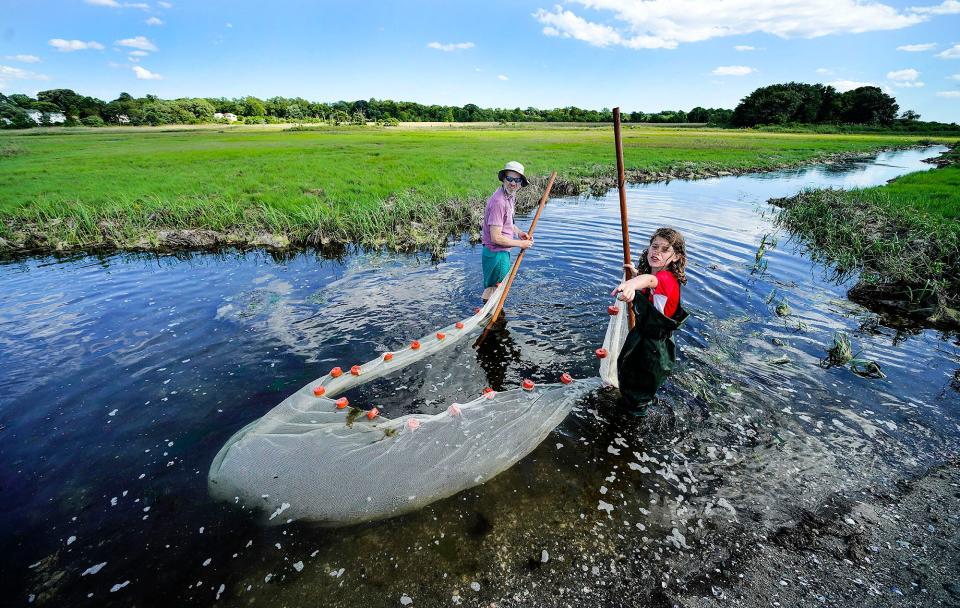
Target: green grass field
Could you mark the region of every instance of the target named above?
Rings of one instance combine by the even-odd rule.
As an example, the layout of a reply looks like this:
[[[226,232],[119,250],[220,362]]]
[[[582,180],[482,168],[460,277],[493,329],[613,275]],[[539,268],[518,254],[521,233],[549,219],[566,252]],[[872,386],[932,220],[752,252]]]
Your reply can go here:
[[[301,130],[231,127],[182,129],[55,129],[0,133],[0,237],[14,243],[27,232],[26,245],[32,249],[123,246],[153,230],[172,228],[198,228],[245,235],[260,231],[286,235],[296,243],[326,240],[377,245],[423,245],[473,224],[478,209],[496,186],[495,173],[507,159],[524,162],[529,176],[546,176],[553,169],[568,183],[614,174],[612,127],[525,126],[521,127],[381,129],[371,127]],[[767,169],[816,161],[832,154],[861,152],[919,143],[917,137],[872,135],[828,135],[630,126],[624,129],[625,167],[643,172]],[[397,240],[394,236],[412,226],[424,236]]]

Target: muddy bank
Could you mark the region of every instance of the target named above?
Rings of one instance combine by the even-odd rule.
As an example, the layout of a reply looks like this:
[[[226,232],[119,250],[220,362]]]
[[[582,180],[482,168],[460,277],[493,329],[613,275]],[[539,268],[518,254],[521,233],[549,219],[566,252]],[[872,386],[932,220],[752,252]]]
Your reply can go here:
[[[247,225],[224,231],[179,225],[171,226],[161,217],[155,215],[137,220],[116,217],[95,219],[83,226],[73,219],[54,218],[39,220],[17,218],[7,221],[6,237],[0,237],[0,255],[13,256],[26,254],[99,253],[118,251],[143,252],[216,251],[228,248],[250,249],[259,248],[274,252],[311,248],[336,256],[352,245],[400,252],[426,251],[442,258],[449,238],[468,233],[473,242],[479,242],[479,231],[485,199],[453,200],[440,208],[404,207],[389,198],[380,208],[354,226],[333,222],[303,230],[292,228],[282,233],[270,228],[262,211],[252,210]],[[820,155],[800,163],[773,163],[751,167],[727,168],[691,162],[678,163],[659,171],[631,170],[626,172],[626,182],[634,184],[713,178],[775,171],[817,164],[867,159],[884,150],[907,149],[917,146],[896,146],[876,149],[871,153],[843,153]],[[570,196],[587,193],[600,197],[618,184],[612,167],[596,166],[594,173],[556,178],[552,196]],[[522,191],[517,203],[518,214],[534,208],[542,193],[548,178],[542,176],[531,179],[531,187]]]

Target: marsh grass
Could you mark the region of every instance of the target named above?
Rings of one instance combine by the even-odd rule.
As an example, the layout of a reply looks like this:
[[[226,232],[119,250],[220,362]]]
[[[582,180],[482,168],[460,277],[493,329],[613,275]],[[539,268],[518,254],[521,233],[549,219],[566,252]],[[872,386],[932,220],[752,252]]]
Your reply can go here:
[[[352,243],[366,246],[441,251],[450,235],[477,234],[483,203],[497,185],[495,177],[504,160],[521,159],[531,177],[544,176],[556,168],[567,195],[583,191],[605,192],[614,174],[611,127],[568,126],[390,129],[318,126],[300,130],[278,128],[50,130],[44,137],[0,133],[0,150],[12,150],[8,156],[0,156],[0,249],[148,248],[162,240],[157,231],[184,230],[217,232],[219,243],[255,242],[261,234],[283,235],[293,245]],[[916,137],[796,135],[702,129],[631,126],[623,131],[627,170],[659,179],[697,175],[703,172],[763,170],[814,162],[835,155],[863,154],[885,148],[916,144]]]
[[[960,303],[960,209],[960,167],[948,166],[943,168],[906,175],[880,187],[846,191],[829,189],[809,190],[794,197],[770,201],[781,207],[775,222],[805,239],[814,258],[834,265],[840,281],[858,272],[861,283],[851,291],[851,298],[855,295],[892,305],[898,302],[911,311],[935,319],[957,316],[955,310]]]

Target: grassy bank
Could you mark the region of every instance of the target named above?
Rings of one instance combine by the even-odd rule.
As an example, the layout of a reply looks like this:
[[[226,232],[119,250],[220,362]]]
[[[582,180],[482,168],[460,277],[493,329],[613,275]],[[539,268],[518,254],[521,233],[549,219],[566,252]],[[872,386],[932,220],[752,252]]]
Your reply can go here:
[[[860,283],[851,290],[851,297],[864,303],[895,309],[909,316],[952,327],[960,324],[960,228],[960,150],[956,148],[939,160],[940,168],[901,177],[884,186],[847,191],[833,190],[810,190],[793,197],[771,201],[782,207],[777,222],[809,241],[814,256],[836,265],[841,273],[860,272]]]
[[[0,248],[10,252],[107,248],[154,249],[168,247],[200,248],[227,244],[277,246],[352,243],[401,249],[441,247],[448,235],[476,228],[483,202],[496,185],[494,174],[506,159],[522,160],[530,176],[544,176],[554,169],[560,174],[555,194],[571,194],[586,190],[601,192],[615,184],[612,128],[539,125],[525,128],[433,129],[322,128],[306,130],[223,127],[187,129],[57,129],[0,135]],[[625,162],[632,181],[720,175],[773,169],[918,143],[916,136],[785,134],[685,128],[627,127],[624,132]],[[532,187],[526,199],[534,200],[538,194]]]

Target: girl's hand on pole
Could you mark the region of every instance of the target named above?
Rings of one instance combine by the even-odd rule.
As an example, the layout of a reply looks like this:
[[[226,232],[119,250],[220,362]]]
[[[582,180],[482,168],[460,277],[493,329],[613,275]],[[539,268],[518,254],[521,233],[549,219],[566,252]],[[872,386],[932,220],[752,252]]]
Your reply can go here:
[[[522,240],[532,240],[528,232],[520,230],[518,233],[519,238]]]
[[[623,264],[623,268],[627,274],[628,279],[638,276],[639,272],[635,265],[631,262],[632,263],[627,263]]]
[[[524,239],[517,242],[517,246],[524,250],[533,247],[534,243],[533,239]]]
[[[626,302],[632,302],[635,296],[635,288],[632,282],[628,280],[621,283],[610,294],[617,296],[617,299]]]

